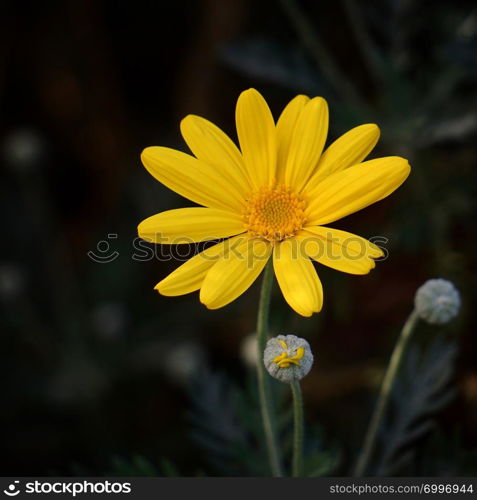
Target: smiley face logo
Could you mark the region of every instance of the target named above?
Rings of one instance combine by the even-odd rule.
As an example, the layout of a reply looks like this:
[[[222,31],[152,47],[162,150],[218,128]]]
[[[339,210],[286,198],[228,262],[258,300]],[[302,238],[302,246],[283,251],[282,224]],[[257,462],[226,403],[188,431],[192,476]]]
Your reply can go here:
[[[18,495],[20,492],[20,490],[16,488],[19,483],[18,479],[8,486],[8,488],[4,490],[4,493],[9,496],[12,497]]]

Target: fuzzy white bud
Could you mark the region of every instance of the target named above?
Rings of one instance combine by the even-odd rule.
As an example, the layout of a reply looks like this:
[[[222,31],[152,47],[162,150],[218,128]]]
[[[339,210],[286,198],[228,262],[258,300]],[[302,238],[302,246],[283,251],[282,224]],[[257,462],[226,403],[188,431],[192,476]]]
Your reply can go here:
[[[417,291],[415,297],[415,307],[420,317],[424,320],[431,324],[444,324],[448,322],[458,314],[461,305],[460,294],[454,286],[452,282],[442,279],[432,279],[425,282]]]

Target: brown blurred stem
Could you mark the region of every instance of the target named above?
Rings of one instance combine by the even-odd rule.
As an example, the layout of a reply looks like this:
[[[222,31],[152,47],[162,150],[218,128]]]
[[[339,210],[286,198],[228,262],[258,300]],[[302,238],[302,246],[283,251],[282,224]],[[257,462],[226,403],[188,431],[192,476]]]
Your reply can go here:
[[[368,70],[372,76],[375,82],[379,84],[382,80],[381,68],[377,49],[372,39],[369,34],[361,14],[359,3],[355,0],[342,0],[343,7],[348,18],[349,24],[355,38]]]
[[[336,65],[332,57],[322,44],[319,38],[316,34],[308,18],[295,0],[280,0],[283,9],[288,17],[303,45],[307,50],[322,73],[333,86],[340,97],[360,107],[365,106],[358,94]]]
[[[401,361],[409,340],[418,320],[417,310],[413,310],[406,321],[404,325],[391,357],[384,379],[382,383],[379,396],[370,422],[367,430],[362,450],[359,456],[354,472],[354,477],[360,477],[365,474],[370,460],[373,454],[380,425],[385,414],[389,401],[392,389]]]

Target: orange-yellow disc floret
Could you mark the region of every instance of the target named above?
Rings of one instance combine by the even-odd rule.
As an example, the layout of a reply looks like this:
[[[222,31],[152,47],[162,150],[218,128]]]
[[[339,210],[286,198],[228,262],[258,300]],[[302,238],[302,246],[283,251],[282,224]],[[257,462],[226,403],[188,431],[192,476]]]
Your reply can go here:
[[[268,187],[261,188],[249,197],[244,216],[244,220],[245,226],[251,236],[264,238],[270,241],[279,241],[293,236],[304,226],[306,219],[304,211],[305,207],[305,201],[290,189],[284,186],[277,186],[272,188]]]

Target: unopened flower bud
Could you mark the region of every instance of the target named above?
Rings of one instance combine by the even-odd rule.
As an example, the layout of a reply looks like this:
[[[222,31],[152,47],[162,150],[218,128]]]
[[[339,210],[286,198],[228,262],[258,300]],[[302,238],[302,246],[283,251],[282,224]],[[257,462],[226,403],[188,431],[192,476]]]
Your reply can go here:
[[[266,368],[272,377],[287,383],[301,379],[308,374],[313,363],[313,355],[309,343],[305,340],[294,335],[280,335],[269,340],[266,345],[263,360]]]
[[[458,314],[461,305],[460,294],[454,286],[452,282],[442,279],[432,279],[425,282],[417,291],[415,297],[415,307],[420,317],[424,320],[431,324],[444,324],[448,322]]]

